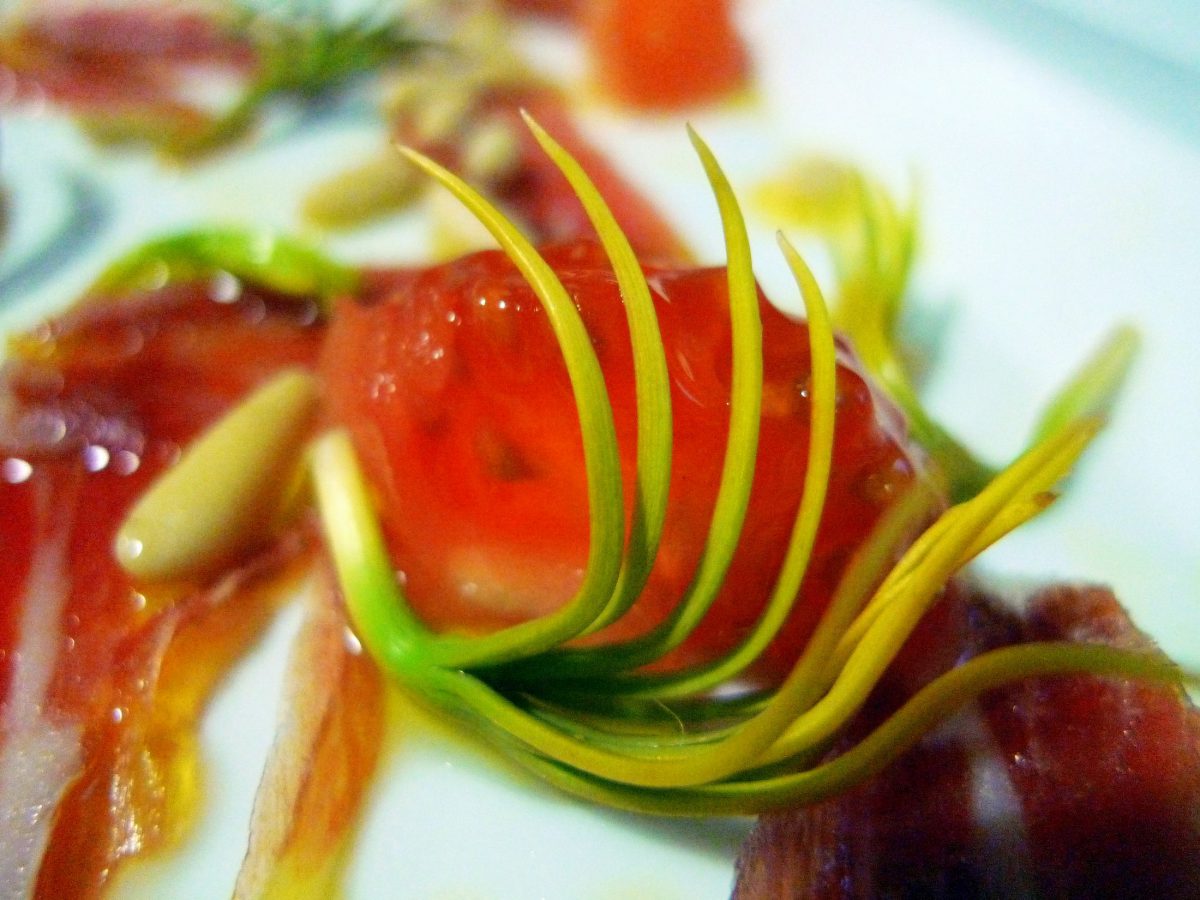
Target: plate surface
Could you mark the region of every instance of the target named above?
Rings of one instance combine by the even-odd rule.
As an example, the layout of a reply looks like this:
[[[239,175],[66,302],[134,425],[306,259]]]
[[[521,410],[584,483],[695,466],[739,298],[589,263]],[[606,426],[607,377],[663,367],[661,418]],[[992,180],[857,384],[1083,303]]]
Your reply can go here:
[[[1059,507],[988,554],[983,566],[1000,576],[1109,582],[1169,653],[1194,670],[1200,667],[1200,559],[1196,520],[1200,497],[1194,450],[1200,440],[1200,373],[1195,346],[1200,330],[1200,148],[1181,130],[1097,87],[953,4],[866,0],[826,4],[746,0],[741,15],[757,67],[761,94],[753,105],[692,115],[745,197],[758,179],[791,159],[816,153],[846,158],[883,177],[901,193],[918,183],[924,225],[915,302],[923,320],[938,323],[941,356],[928,389],[933,407],[971,446],[998,462],[1020,449],[1041,403],[1116,322],[1134,321],[1144,334],[1144,351],[1110,429],[1095,446]],[[391,747],[349,868],[348,897],[561,899],[717,898],[729,895],[734,854],[748,822],[662,822],[589,809],[522,781],[426,722],[417,720]],[[304,187],[383,138],[363,108],[354,107],[281,131],[277,138],[186,172],[165,169],[147,155],[100,155],[54,115],[17,113],[4,117],[0,176],[10,188],[10,233],[0,258],[0,328],[16,329],[69,302],[108,258],[164,229],[209,222],[248,222],[303,232],[295,211]],[[273,708],[294,615],[284,615],[257,653],[239,667],[205,722],[211,791],[199,834],[182,857],[144,868],[119,886],[118,895],[203,898],[227,895],[241,855],[253,788],[271,737]],[[669,212],[704,259],[720,261],[720,226],[678,118],[635,118],[594,103],[581,111],[588,133]],[[420,224],[401,219],[347,236],[316,236],[342,257],[387,261],[420,258]],[[795,306],[766,222],[754,222],[760,277],[784,306]],[[530,49],[570,71],[578,49],[560,34],[531,32]]]

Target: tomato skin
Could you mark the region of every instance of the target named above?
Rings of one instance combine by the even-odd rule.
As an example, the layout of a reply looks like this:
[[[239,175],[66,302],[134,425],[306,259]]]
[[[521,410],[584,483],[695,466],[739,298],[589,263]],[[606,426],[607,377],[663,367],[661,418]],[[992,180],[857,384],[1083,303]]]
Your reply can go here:
[[[635,107],[650,109],[677,109],[721,99],[747,83],[749,70],[748,53],[732,21],[732,0],[593,0],[581,14],[599,85],[616,101]]]
[[[345,301],[333,317],[323,361],[333,416],[348,427],[379,499],[383,528],[415,609],[437,629],[486,630],[549,612],[568,600],[581,578],[588,542],[587,495],[576,409],[558,347],[532,291],[500,252],[488,251],[428,270],[396,273],[370,302]],[[611,639],[636,635],[660,620],[682,596],[702,551],[715,499],[726,441],[731,353],[725,275],[723,269],[647,269],[668,359],[674,410],[674,461],[664,541],[649,584],[630,614],[603,633]],[[808,331],[763,301],[765,385],[758,470],[744,533],[724,586],[709,616],[673,662],[707,658],[733,643],[758,617],[783,557],[801,493],[808,449]],[[839,348],[839,409],[830,497],[813,561],[795,613],[767,660],[767,669],[781,672],[807,637],[851,553],[916,469],[897,413],[875,396],[844,345]],[[602,252],[591,242],[573,242],[543,250],[581,311],[604,371],[620,444],[628,513],[632,503],[636,417],[630,343],[618,289]]]

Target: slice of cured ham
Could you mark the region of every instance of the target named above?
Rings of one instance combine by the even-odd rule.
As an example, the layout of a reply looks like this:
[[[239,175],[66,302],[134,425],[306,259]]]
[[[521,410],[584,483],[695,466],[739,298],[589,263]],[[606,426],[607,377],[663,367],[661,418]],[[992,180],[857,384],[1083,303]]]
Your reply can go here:
[[[29,4],[37,12],[0,30],[0,58],[12,80],[11,88],[18,100],[50,99],[88,117],[144,116],[144,128],[199,130],[210,120],[210,113],[187,97],[188,76],[200,73],[220,83],[222,79],[247,77],[256,64],[254,48],[246,38],[214,15],[148,4],[105,4],[87,9],[83,4]]]
[[[187,442],[271,374],[286,366],[312,364],[319,335],[313,305],[245,288],[235,296],[209,294],[202,282],[119,299],[96,299],[21,340],[0,376],[0,531],[6,553],[0,555],[0,859],[1,897],[86,897],[98,895],[124,860],[176,842],[190,821],[199,795],[196,725],[207,698],[233,660],[250,646],[274,610],[278,594],[270,588],[311,542],[301,531],[239,561],[213,583],[136,584],[117,566],[110,548],[124,513]]]
[[[738,863],[737,900],[903,897],[1123,897],[1200,898],[1200,715],[1178,691],[1148,684],[1084,676],[1057,676],[1028,680],[992,692],[865,785],[841,797],[813,807],[763,816],[745,845]],[[1057,587],[1037,594],[1018,615],[981,596],[972,597],[965,607],[964,655],[1021,641],[1055,639],[1106,643],[1132,649],[1149,648],[1110,592],[1094,587]]]
[[[1175,691],[1143,683],[1080,677],[1055,677],[1022,682],[983,697],[984,713],[1020,800],[1029,837],[1030,865],[1045,896],[1200,898],[1200,715]],[[1101,642],[1132,649],[1148,649],[1149,640],[1135,629],[1111,593],[1099,588],[1053,588],[1034,597],[1019,627],[1023,640],[1065,639],[1084,642]]]

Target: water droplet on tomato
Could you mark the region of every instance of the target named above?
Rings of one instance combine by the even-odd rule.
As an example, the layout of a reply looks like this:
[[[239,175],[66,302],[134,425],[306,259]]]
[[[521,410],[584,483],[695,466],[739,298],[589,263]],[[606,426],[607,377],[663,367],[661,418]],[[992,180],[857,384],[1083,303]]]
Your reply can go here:
[[[33,468],[31,464],[25,460],[15,457],[9,457],[0,464],[0,477],[9,484],[17,484],[24,483],[32,476]]]
[[[141,460],[137,454],[128,450],[119,450],[112,454],[112,458],[110,464],[110,469],[120,475],[130,475],[137,471],[140,466]]]
[[[237,302],[242,297],[242,282],[234,275],[225,271],[220,271],[213,276],[210,282],[208,293],[210,298],[217,303],[230,304]]]
[[[92,444],[86,447],[83,452],[83,458],[84,466],[87,471],[95,473],[104,470],[109,464],[111,457],[109,451],[102,446]]]

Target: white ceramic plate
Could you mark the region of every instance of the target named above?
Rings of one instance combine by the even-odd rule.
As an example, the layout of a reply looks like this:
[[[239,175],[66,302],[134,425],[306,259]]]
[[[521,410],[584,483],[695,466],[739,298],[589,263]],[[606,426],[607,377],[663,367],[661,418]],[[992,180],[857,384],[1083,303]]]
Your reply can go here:
[[[1195,348],[1200,331],[1200,149],[1153,104],[1123,104],[1111,90],[1084,81],[953,3],[852,0],[829,4],[745,0],[742,17],[758,69],[760,104],[692,117],[743,190],[783,161],[817,152],[846,157],[881,175],[902,192],[916,173],[925,223],[916,297],[925,317],[941,321],[943,356],[929,389],[933,407],[974,449],[999,462],[1021,447],[1040,403],[1117,321],[1135,321],[1145,335],[1145,350],[1110,430],[1092,450],[1065,503],[987,555],[990,571],[1045,579],[1084,578],[1112,583],[1143,625],[1180,661],[1200,669],[1200,559],[1195,522],[1200,496],[1194,449],[1200,440],[1200,369]],[[725,897],[732,883],[732,860],[748,822],[661,822],[592,809],[509,777],[470,749],[417,722],[389,752],[351,861],[347,894],[354,897],[604,900]],[[294,212],[301,188],[380,137],[368,120],[352,114],[184,173],[164,170],[148,157],[94,154],[61,119],[15,115],[6,117],[0,171],[13,193],[14,240],[0,257],[0,280],[23,264],[13,248],[35,246],[38,227],[52,238],[70,200],[61,173],[85,173],[96,192],[86,232],[0,295],[0,325],[12,329],[67,303],[107,259],[146,237],[183,224],[235,220],[300,230]],[[209,898],[227,895],[242,852],[252,793],[270,739],[273,708],[294,615],[285,615],[257,654],[240,666],[205,721],[210,791],[198,835],[181,857],[139,871],[120,885],[119,895]],[[664,207],[708,259],[721,259],[718,221],[678,119],[634,118],[597,106],[583,111],[588,132]],[[399,220],[328,244],[347,258],[399,259],[419,255],[418,224]],[[785,305],[793,303],[765,222],[759,223],[759,273]],[[549,60],[572,67],[574,45],[543,31],[530,40]]]

